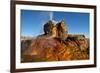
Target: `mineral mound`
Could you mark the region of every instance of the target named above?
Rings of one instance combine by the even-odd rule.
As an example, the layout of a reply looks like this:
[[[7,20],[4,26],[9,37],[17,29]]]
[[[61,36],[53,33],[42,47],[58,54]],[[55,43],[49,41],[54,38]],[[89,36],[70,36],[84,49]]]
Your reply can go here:
[[[21,37],[21,62],[41,62],[45,61],[43,62],[50,61],[66,61],[71,60],[69,61],[74,60],[85,60],[89,59],[89,40],[87,37],[86,39],[84,35],[76,34],[77,35],[69,34],[68,35],[68,30],[66,29],[64,21],[62,21],[58,23],[55,26],[54,23],[52,21],[48,21],[44,26],[44,34],[42,34],[38,36],[35,38],[33,38]]]

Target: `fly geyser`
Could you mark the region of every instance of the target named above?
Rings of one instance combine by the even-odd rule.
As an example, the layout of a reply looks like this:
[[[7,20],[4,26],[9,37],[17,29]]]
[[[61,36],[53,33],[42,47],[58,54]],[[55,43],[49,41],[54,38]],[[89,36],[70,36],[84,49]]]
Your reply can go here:
[[[21,62],[39,62],[54,61],[66,61],[81,60],[85,60],[89,59],[89,39],[85,37],[84,33],[83,35],[79,34],[69,34],[68,31],[67,26],[65,24],[64,20],[61,21],[57,23],[55,23],[51,20],[48,21],[48,22],[44,24],[44,29],[43,27],[44,33],[45,34],[40,34],[35,38],[21,37]]]

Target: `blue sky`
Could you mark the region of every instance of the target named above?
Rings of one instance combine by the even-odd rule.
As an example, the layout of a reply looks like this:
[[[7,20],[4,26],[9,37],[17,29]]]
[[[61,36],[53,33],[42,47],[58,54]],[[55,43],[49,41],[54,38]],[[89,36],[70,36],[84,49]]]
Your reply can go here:
[[[21,35],[24,36],[35,36],[39,35],[43,33],[43,24],[44,24],[49,20],[51,19],[57,22],[57,21],[61,21],[63,19],[65,22],[67,30],[68,28],[68,33],[71,34],[83,34],[87,37],[89,37],[89,13],[85,13],[73,12],[57,12],[53,11],[51,12],[47,11],[43,11],[27,10],[21,10]]]

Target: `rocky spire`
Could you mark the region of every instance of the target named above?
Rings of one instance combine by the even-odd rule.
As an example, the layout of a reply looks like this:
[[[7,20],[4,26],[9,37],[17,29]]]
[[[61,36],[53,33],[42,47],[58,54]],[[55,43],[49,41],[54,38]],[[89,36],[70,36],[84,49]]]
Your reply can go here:
[[[44,26],[44,31],[45,35],[48,35],[53,36],[59,38],[63,39],[62,38],[64,39],[66,37],[64,36],[68,34],[65,32],[68,32],[66,28],[64,20],[62,20],[56,24],[54,24],[52,20],[49,20]]]
[[[54,26],[54,23],[50,20],[45,24],[44,25],[44,33],[47,35],[52,35],[52,30]]]
[[[62,21],[56,24],[58,35],[59,38],[64,39],[65,39],[65,35],[67,35],[66,31],[67,33],[67,31],[64,20],[60,20]]]

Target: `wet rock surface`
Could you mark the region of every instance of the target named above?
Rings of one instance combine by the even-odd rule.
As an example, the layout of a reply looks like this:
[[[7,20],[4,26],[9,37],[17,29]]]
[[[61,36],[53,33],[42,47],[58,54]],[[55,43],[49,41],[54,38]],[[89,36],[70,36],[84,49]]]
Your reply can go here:
[[[27,48],[23,47],[24,51],[23,49],[22,54],[21,56],[22,58],[21,62],[35,62],[50,61],[62,61],[66,60],[64,61],[71,60],[82,60],[89,59],[89,46],[88,42],[90,42],[86,39],[74,40],[68,39],[64,41],[62,41],[58,38],[53,38],[55,37],[50,38],[49,37],[45,38],[38,38],[31,40],[31,42],[32,43],[28,42],[24,43],[24,47],[26,45],[27,47],[26,43],[28,44],[28,43],[31,45]]]

